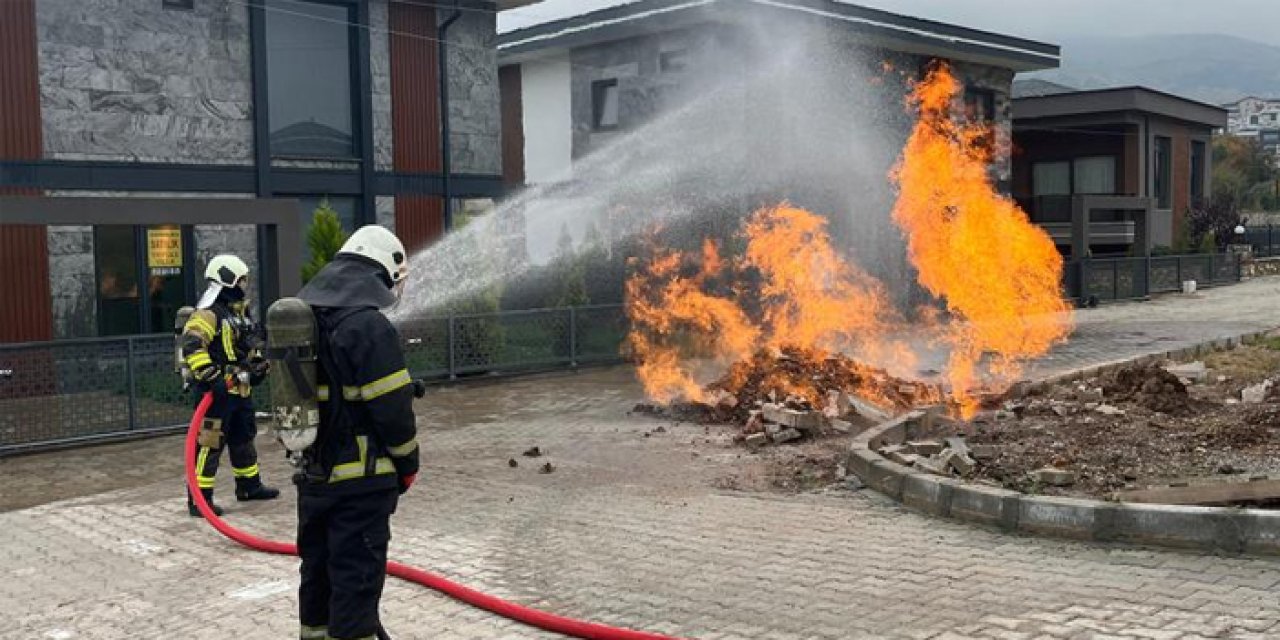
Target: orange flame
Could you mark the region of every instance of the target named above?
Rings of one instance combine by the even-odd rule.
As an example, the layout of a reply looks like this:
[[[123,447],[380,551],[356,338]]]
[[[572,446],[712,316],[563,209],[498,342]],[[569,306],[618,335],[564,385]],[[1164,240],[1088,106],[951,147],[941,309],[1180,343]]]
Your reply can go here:
[[[916,84],[908,102],[919,110],[919,118],[892,175],[901,191],[892,216],[906,234],[909,259],[918,271],[920,284],[945,302],[954,319],[943,330],[952,350],[946,373],[952,392],[966,418],[978,409],[973,393],[983,384],[982,370],[989,371],[993,384],[1008,384],[1019,375],[1026,360],[1044,354],[1071,331],[1069,308],[1058,290],[1063,262],[1047,233],[1033,224],[1011,200],[996,193],[987,170],[991,152],[988,127],[955,120],[949,116],[962,87],[945,64],[936,64],[922,81]]]
[[[757,211],[746,224],[743,233],[748,245],[742,257],[726,262],[713,242],[705,242],[696,275],[682,276],[681,263],[691,259],[669,251],[658,252],[645,269],[627,282],[627,308],[633,327],[629,343],[639,363],[637,371],[649,397],[662,402],[676,400],[703,401],[709,396],[695,380],[694,369],[699,359],[710,359],[721,367],[746,360],[761,348],[778,353],[785,349],[817,361],[834,352],[883,355],[891,351],[909,360],[910,352],[885,336],[899,321],[880,283],[840,258],[831,245],[824,218],[804,210],[784,205]],[[827,391],[776,378],[770,381],[771,388],[817,401]],[[730,278],[738,288],[720,296],[708,292],[710,280],[719,277]],[[757,318],[748,317],[741,300],[754,297],[762,309]],[[759,282],[753,291],[744,291],[746,280]]]

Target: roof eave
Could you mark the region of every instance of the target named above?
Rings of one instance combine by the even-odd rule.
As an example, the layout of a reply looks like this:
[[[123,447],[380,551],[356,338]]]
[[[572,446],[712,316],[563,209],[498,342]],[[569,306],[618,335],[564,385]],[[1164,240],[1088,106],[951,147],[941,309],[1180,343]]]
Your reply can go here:
[[[903,16],[827,0],[745,0],[753,5],[797,12],[844,23],[867,34],[867,44],[920,54],[943,57],[1004,67],[1019,72],[1058,68],[1061,50],[1057,46]],[[497,40],[501,64],[512,64],[554,55],[579,47],[617,40],[641,34],[691,26],[725,16],[712,10],[724,0],[652,0],[647,2],[628,4],[502,34]]]

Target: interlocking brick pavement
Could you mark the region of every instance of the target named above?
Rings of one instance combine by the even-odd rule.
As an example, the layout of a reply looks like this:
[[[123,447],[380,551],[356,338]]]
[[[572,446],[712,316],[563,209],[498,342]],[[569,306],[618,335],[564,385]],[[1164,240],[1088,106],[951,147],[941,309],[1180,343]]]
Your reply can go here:
[[[427,472],[402,503],[394,522],[393,556],[498,595],[566,615],[697,638],[1280,638],[1280,561],[1020,537],[914,514],[870,492],[839,487],[798,495],[716,490],[724,474],[766,473],[775,450],[754,456],[730,445],[718,429],[665,424],[625,413],[640,395],[628,369],[622,368],[434,390],[419,406]],[[0,461],[0,504],[32,504],[31,492],[49,497],[41,505],[0,513],[0,638],[51,639],[187,638],[293,638],[297,562],[242,550],[185,514],[177,459],[181,440],[169,438]],[[1206,292],[1193,299],[1113,306],[1079,314],[1080,334],[1044,370],[1090,364],[1280,324],[1280,283],[1271,279]],[[396,638],[469,639],[554,637],[470,608],[413,585],[390,581],[383,602],[384,622]],[[292,495],[276,503],[228,504],[230,520],[254,532],[288,539],[294,522]],[[264,472],[276,483],[288,476],[278,448],[263,438]],[[133,483],[96,489],[93,481],[125,468]],[[534,444],[548,452],[544,459],[527,459],[519,454]],[[544,460],[556,465],[554,474],[537,473]]]

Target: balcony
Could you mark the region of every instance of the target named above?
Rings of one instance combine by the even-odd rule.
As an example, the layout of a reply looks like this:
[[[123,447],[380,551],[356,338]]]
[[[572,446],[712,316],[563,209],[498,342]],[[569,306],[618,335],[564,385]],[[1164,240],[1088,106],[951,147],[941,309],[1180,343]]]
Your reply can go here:
[[[1126,195],[1079,194],[1024,197],[1016,198],[1017,203],[1028,215],[1031,221],[1044,228],[1057,245],[1070,247],[1079,244],[1081,251],[1073,251],[1072,255],[1081,255],[1084,246],[1106,246],[1145,245],[1150,232],[1153,203],[1151,198]]]

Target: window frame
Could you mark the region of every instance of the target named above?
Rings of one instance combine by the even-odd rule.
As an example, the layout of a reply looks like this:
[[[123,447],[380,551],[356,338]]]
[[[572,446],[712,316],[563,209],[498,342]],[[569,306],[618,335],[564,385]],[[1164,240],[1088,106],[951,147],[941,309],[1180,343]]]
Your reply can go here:
[[[269,160],[346,162],[361,161],[364,157],[364,139],[362,123],[362,104],[360,67],[363,63],[360,48],[360,31],[363,27],[360,18],[360,0],[281,0],[288,3],[321,5],[344,8],[347,14],[347,35],[348,99],[350,103],[350,131],[351,147],[347,156],[282,153],[276,150],[275,145],[269,145]],[[271,34],[270,17],[272,0],[261,0],[264,14],[264,66],[267,70],[265,86],[266,99],[263,104],[269,140],[272,130],[270,107],[272,100],[270,64]]]
[[[1155,209],[1160,210],[1169,210],[1173,208],[1172,169],[1172,153],[1173,149],[1171,136],[1154,136],[1152,159],[1152,196],[1155,200]]]
[[[616,131],[620,128],[621,114],[621,96],[618,78],[606,78],[592,81],[591,86],[591,123],[593,132],[607,132]],[[608,89],[613,89],[617,103],[617,111],[615,115],[615,121],[611,124],[602,123]]]
[[[1198,200],[1203,198],[1205,194],[1204,188],[1206,177],[1208,146],[1205,141],[1192,139],[1190,143],[1189,159],[1190,163],[1189,173],[1190,177],[1190,197],[1193,203]]]

